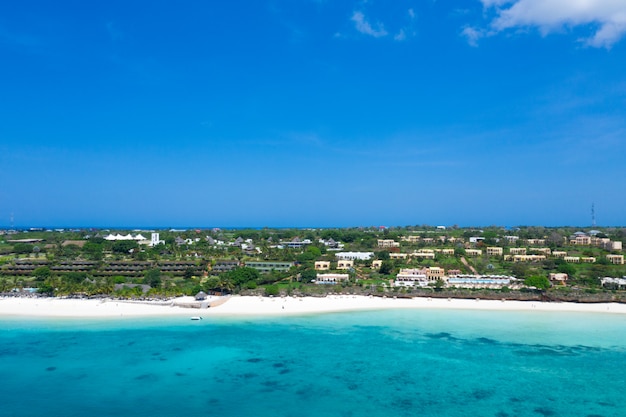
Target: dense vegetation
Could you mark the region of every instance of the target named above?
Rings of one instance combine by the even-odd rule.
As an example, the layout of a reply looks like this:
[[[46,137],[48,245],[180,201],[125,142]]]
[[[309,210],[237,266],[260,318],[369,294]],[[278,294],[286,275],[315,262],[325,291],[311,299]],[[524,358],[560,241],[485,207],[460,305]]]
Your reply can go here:
[[[0,234],[0,292],[18,291],[24,288],[36,288],[41,293],[56,295],[111,295],[123,297],[193,295],[200,291],[223,293],[254,293],[272,295],[283,293],[323,293],[329,291],[403,292],[409,290],[390,287],[390,283],[401,268],[419,268],[435,266],[467,273],[512,275],[524,281],[525,285],[544,291],[602,291],[600,277],[626,277],[626,266],[608,263],[606,255],[612,252],[593,245],[578,246],[570,243],[569,239],[579,228],[522,227],[509,230],[497,227],[479,229],[453,227],[444,230],[428,226],[407,226],[390,228],[298,229],[271,229],[158,231],[163,242],[153,247],[133,241],[110,241],[103,238],[110,233],[129,233],[123,230],[20,231]],[[351,279],[336,286],[311,284],[316,276],[313,263],[324,260],[336,263],[335,252],[328,242],[342,243],[342,251],[366,251],[375,253],[374,259],[383,261],[378,269],[371,269],[371,261],[356,260],[353,268],[347,271]],[[502,247],[505,254],[513,247],[529,247],[526,239],[544,239],[546,249],[567,251],[568,255],[597,258],[595,263],[570,263],[551,257],[539,262],[513,262],[502,256],[488,256],[485,251],[478,257],[467,256],[465,251],[493,246]],[[455,249],[449,254],[436,253],[434,259],[389,259],[392,252],[413,252],[424,248]],[[290,270],[262,273],[244,264],[251,261],[280,261],[294,263]],[[626,242],[626,228],[602,228],[596,236]],[[569,274],[567,287],[552,288],[547,276],[557,272]],[[381,249],[377,245],[378,239],[392,239],[400,243],[400,248]],[[215,271],[216,264],[228,260],[237,262],[240,267],[220,272]],[[296,239],[312,242],[300,248],[291,248],[284,243]],[[420,236],[414,243],[402,239],[406,236]],[[479,241],[470,243],[471,237],[481,237]],[[440,291],[442,282],[431,289]],[[517,236],[513,242],[504,236]]]

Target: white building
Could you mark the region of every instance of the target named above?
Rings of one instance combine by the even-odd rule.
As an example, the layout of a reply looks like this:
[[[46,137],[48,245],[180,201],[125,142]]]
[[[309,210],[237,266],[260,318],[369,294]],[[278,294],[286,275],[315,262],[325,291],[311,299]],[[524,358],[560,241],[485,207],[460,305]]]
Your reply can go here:
[[[159,233],[154,232],[152,233],[151,234],[151,239],[149,245],[151,247],[157,246],[157,245],[161,244],[165,244],[165,242],[164,240],[160,240],[160,236]]]
[[[141,240],[145,240],[145,238],[141,234],[137,234],[136,236],[131,235],[133,234],[122,235],[118,233],[117,235],[109,234],[108,236],[104,237],[104,239],[110,241],[135,240],[139,241]]]
[[[349,280],[349,274],[344,274],[330,273],[320,274],[318,273],[314,284],[327,284],[334,285],[340,282]]]
[[[374,256],[374,252],[339,252],[335,254],[337,260],[369,260]]]
[[[460,288],[499,288],[505,286],[509,286],[515,282],[516,278],[510,276],[496,275],[458,275],[448,279],[448,286]]]
[[[602,286],[611,288],[620,289],[626,289],[626,277],[620,278],[604,277],[606,278],[601,278],[601,282]]]
[[[399,273],[398,273],[394,282],[394,286],[399,287],[417,287],[415,286],[424,287],[429,284],[429,280],[427,274],[427,269],[425,268],[423,269],[401,269]]]

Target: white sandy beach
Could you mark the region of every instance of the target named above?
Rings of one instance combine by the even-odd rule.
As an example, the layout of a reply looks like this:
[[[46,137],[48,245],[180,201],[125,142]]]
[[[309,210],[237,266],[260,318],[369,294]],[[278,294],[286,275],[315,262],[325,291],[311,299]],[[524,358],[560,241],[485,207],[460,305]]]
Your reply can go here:
[[[265,297],[231,296],[220,305],[206,309],[183,307],[179,305],[194,303],[193,297],[183,297],[167,302],[139,302],[112,300],[64,299],[54,298],[24,298],[14,297],[0,298],[0,316],[100,318],[164,316],[248,316],[271,315],[292,315],[365,310],[400,309],[455,309],[509,311],[555,311],[626,314],[626,304],[605,303],[601,304],[555,303],[510,301],[421,298],[405,299],[344,295],[332,295],[323,298],[313,297],[281,297],[269,298]]]

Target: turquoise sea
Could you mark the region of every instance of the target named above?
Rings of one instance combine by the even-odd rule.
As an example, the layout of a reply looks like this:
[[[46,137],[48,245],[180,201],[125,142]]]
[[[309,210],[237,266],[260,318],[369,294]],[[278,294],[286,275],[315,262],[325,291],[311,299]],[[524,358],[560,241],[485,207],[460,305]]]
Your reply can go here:
[[[622,315],[526,312],[402,310],[267,318],[206,318],[200,322],[182,318],[126,320],[71,320],[1,319],[0,324],[0,416],[154,416],[341,416],[588,416],[626,416],[626,317]]]

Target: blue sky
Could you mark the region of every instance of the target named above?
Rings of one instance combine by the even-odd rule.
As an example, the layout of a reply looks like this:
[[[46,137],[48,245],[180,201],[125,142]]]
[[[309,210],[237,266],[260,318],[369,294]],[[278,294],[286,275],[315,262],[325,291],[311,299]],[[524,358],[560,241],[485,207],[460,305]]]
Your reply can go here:
[[[16,226],[336,226],[442,224],[477,225],[589,225],[594,202],[598,225],[625,225],[626,198],[626,2],[622,0],[573,0],[353,1],[293,0],[208,2],[136,1],[132,2],[24,1],[0,4],[0,225],[9,225],[12,213]]]

